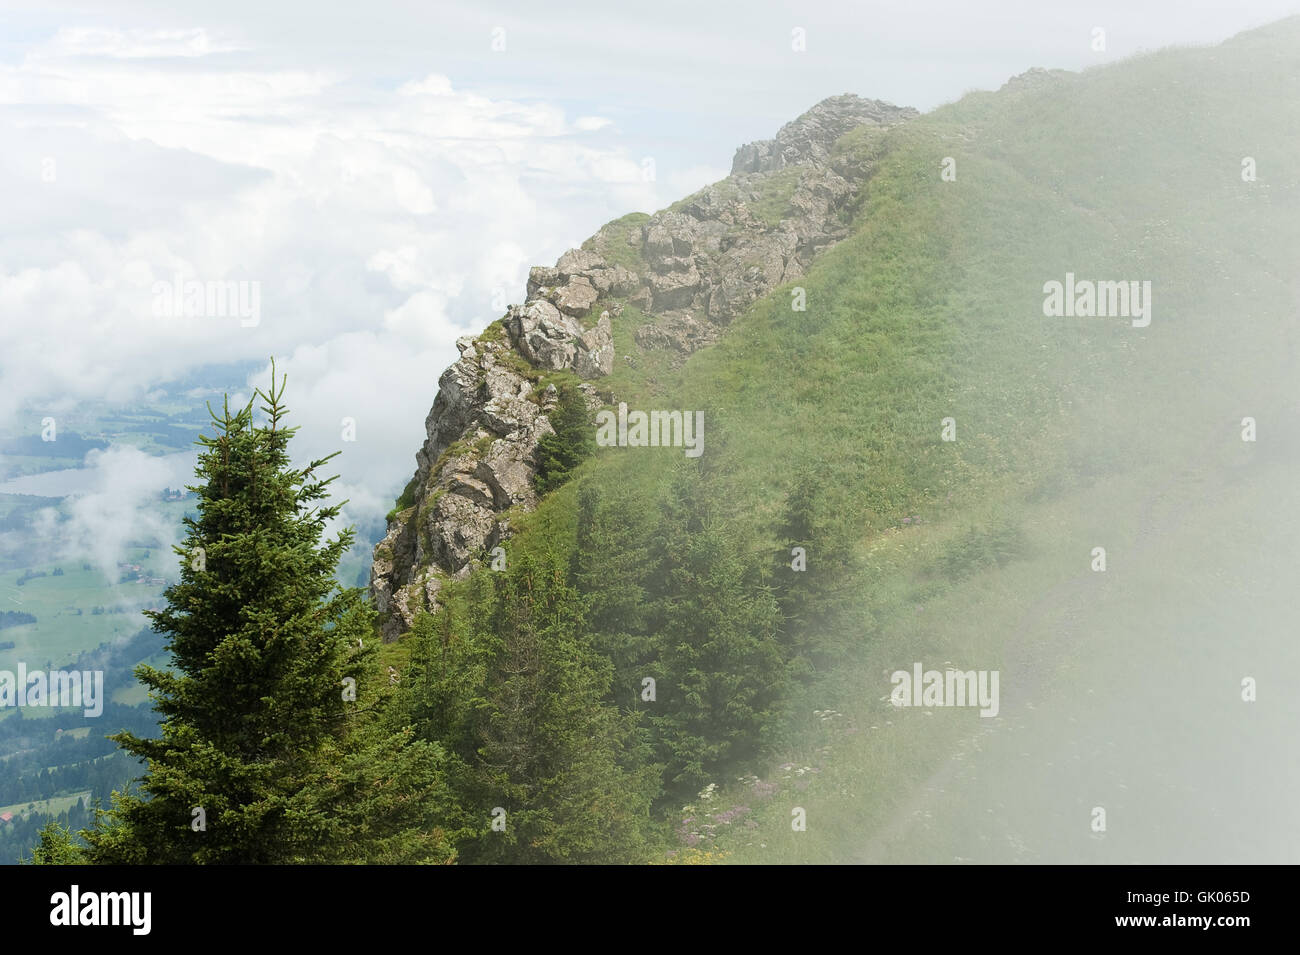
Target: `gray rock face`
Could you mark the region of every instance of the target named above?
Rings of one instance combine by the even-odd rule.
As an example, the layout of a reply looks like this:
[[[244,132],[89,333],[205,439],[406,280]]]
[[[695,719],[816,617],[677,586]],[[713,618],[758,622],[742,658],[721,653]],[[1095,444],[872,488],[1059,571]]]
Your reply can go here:
[[[521,355],[537,367],[552,370],[572,370],[583,378],[594,378],[610,374],[613,366],[613,347],[612,325],[607,315],[603,316],[593,328],[585,330],[577,319],[562,312],[545,299],[538,299],[524,306],[510,306],[503,324],[509,337]]]
[[[555,291],[553,300],[558,309],[568,315],[578,317],[585,315],[595,303],[599,294],[586,276],[573,276],[567,284]]]
[[[615,366],[614,325],[628,305],[640,309],[649,320],[636,326],[632,336],[640,350],[667,350],[675,362],[718,339],[732,319],[774,287],[802,276],[817,253],[848,235],[846,212],[873,171],[872,154],[834,153],[832,146],[844,133],[862,126],[883,127],[917,116],[916,111],[854,96],[837,96],[822,102],[780,130],[775,139],[740,147],[730,176],[653,216],[632,216],[609,223],[579,249],[567,250],[553,266],[531,269],[523,305],[511,305],[500,323],[505,333],[458,340],[460,358],[441,375],[412,484],[413,504],[395,515],[374,555],[369,586],[383,620],[384,639],[392,641],[411,627],[418,612],[432,608],[445,581],[468,574],[474,561],[509,537],[509,511],[534,507],[537,442],[553,431],[548,416],[559,397],[554,387],[536,390],[538,372],[570,371],[577,375],[590,412],[605,403],[589,381],[613,374]],[[636,355],[624,355],[618,362],[636,366]]]
[[[639,284],[639,277],[628,268],[609,264],[596,253],[575,248],[566,252],[553,268],[535,267],[531,270],[527,285],[527,300],[531,301],[540,297],[550,301],[562,310],[580,317],[588,311],[600,295],[629,295]],[[586,287],[594,290],[595,295],[590,295]]]
[[[577,343],[577,350],[574,357],[573,369],[581,378],[592,378],[601,377],[611,374],[613,370],[614,348],[612,324],[607,311],[598,321],[595,327],[582,333]]]
[[[426,420],[426,442],[417,455],[415,504],[395,516],[375,552],[369,587],[382,616],[385,640],[392,640],[410,628],[418,611],[430,608],[443,579],[464,574],[473,558],[497,545],[507,530],[503,513],[514,506],[532,507],[536,500],[532,484],[538,440],[553,431],[531,382],[506,360],[511,349],[504,341],[469,342],[461,339],[461,358],[442,374],[433,408]]]
[[[919,113],[910,107],[898,107],[882,101],[866,99],[852,94],[845,94],[824,100],[802,115],[781,128],[774,139],[747,144],[739,148],[733,160],[732,175],[757,172],[768,172],[807,162],[826,162],[834,141],[847,132],[861,125],[889,126],[916,117]]]
[[[1022,73],[1012,77],[1000,88],[999,92],[1018,92],[1040,88],[1055,84],[1072,75],[1069,71],[1058,69],[1049,70],[1042,67],[1034,67]]]
[[[535,300],[524,306],[509,306],[504,324],[508,335],[522,355],[536,366],[556,370],[566,368],[571,364],[576,347],[575,342],[582,332],[581,324],[575,319],[561,312],[547,300]]]

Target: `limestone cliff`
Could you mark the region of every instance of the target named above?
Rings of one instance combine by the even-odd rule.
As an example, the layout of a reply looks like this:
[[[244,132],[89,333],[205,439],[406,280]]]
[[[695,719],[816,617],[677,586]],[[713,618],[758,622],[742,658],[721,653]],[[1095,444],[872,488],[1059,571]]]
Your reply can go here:
[[[628,216],[606,225],[581,247],[564,253],[554,266],[531,269],[523,305],[515,305],[482,336],[458,340],[460,358],[442,374],[413,476],[374,555],[370,589],[382,616],[384,639],[393,640],[409,629],[417,613],[432,606],[445,579],[461,576],[509,534],[509,510],[536,506],[533,482],[538,441],[552,430],[547,416],[557,398],[553,387],[538,388],[539,372],[569,371],[588,382],[611,374],[616,360],[612,325],[629,305],[652,319],[635,329],[636,348],[669,351],[677,361],[717,339],[735,316],[774,287],[802,276],[816,253],[848,235],[847,214],[873,166],[858,153],[834,151],[836,140],[861,126],[886,127],[917,116],[917,111],[850,95],[830,97],[781,129],[775,138],[738,148],[730,176],[656,214]],[[604,402],[593,385],[581,385],[593,410]]]

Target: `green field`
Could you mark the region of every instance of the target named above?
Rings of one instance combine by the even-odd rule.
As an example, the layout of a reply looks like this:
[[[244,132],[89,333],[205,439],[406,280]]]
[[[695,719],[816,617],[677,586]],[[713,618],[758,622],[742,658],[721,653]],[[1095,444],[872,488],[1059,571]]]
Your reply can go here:
[[[84,799],[88,803],[91,797],[91,790],[87,790],[71,794],[52,797],[48,799],[6,806],[0,806],[0,813],[11,812],[17,816],[32,813],[39,813],[57,815],[73,808],[77,803],[79,799]]]
[[[19,659],[30,668],[53,669],[71,661],[80,652],[104,642],[136,633],[148,623],[139,610],[144,607],[161,605],[163,586],[158,584],[110,581],[100,570],[71,562],[57,562],[5,573],[0,579],[0,603],[4,608],[33,614],[38,622],[0,630],[0,641],[14,641],[15,648],[0,651],[0,669],[13,669]],[[129,548],[123,560],[139,566],[145,575],[157,579],[175,579],[177,572],[172,553],[164,547]],[[47,576],[30,578],[20,586],[16,583],[25,571],[44,572]],[[176,511],[178,520],[183,507],[180,502],[160,503],[159,507]],[[53,576],[56,569],[64,570],[61,576]]]

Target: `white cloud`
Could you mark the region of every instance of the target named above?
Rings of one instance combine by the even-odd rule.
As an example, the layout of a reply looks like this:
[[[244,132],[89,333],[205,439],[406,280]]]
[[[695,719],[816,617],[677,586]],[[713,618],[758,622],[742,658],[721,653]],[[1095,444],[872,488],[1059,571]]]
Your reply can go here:
[[[59,30],[48,44],[34,52],[34,58],[53,59],[64,57],[107,57],[128,59],[141,58],[182,57],[189,58],[205,56],[214,53],[233,52],[242,48],[228,41],[214,39],[202,28],[166,30],[85,28],[65,28]]]
[[[683,169],[673,170],[667,179],[671,189],[680,196],[688,196],[711,184],[715,183],[729,175],[731,169],[716,166],[700,165],[694,165]]]
[[[348,500],[339,523],[364,522],[385,514],[393,505],[392,482],[400,489],[415,471],[415,454],[425,439],[424,423],[448,351],[455,355],[454,341],[463,330],[434,318],[426,330],[411,335],[407,325],[398,321],[390,331],[348,333],[319,345],[302,345],[276,364],[277,374],[287,375],[286,403],[290,409],[290,425],[300,427],[291,449],[295,461],[303,463],[341,450],[330,466],[341,477],[334,487],[336,498]],[[269,387],[270,364],[248,379],[250,387]]]
[[[976,86],[993,87],[1031,65],[1077,67],[1096,62],[1085,41],[1093,22],[1106,22],[1114,58],[1147,44],[1212,40],[1289,11],[1291,0],[1264,0],[1250,12],[1197,0],[1197,17],[1172,17],[1173,5],[1067,4],[1065,10],[1017,0],[995,17],[961,4],[803,5],[797,17],[811,37],[807,57],[789,52],[791,16],[786,5],[760,1],[740,21],[725,9],[675,3],[653,13],[588,2],[499,18],[509,35],[508,51],[493,54],[481,5],[457,0],[431,5],[373,3],[361,18],[322,17],[314,5],[171,2],[163,13],[111,0],[92,9],[66,0],[16,0],[7,11],[19,25],[0,41],[0,428],[22,407],[65,409],[87,399],[130,400],[201,364],[282,356],[294,372],[292,403],[324,444],[339,432],[331,414],[311,421],[311,403],[351,394],[373,426],[371,400],[384,395],[391,422],[367,429],[364,453],[341,456],[345,481],[383,497],[407,478],[440,371],[455,358],[453,339],[499,316],[498,303],[522,298],[528,266],[548,263],[603,223],[633,210],[652,211],[721,177],[737,144],[767,135],[824,96],[849,90],[926,108]],[[245,329],[234,319],[156,319],[150,308],[150,285],[179,275],[205,280],[246,279],[262,283],[261,323]]]
[[[134,541],[157,540],[165,551],[179,542],[179,530],[153,504],[163,487],[179,488],[193,482],[196,455],[190,452],[162,457],[152,456],[128,446],[116,446],[104,451],[90,451],[86,460],[90,489],[69,499],[67,520],[47,527],[46,532],[56,535],[67,558],[88,559],[110,580],[117,580],[116,564],[123,559],[128,543]]]
[[[335,71],[255,64],[246,57],[215,56],[241,48],[202,29],[134,30],[67,28],[33,48],[15,65],[0,65],[0,206],[10,213],[0,223],[0,425],[12,426],[19,408],[68,406],[85,399],[132,400],[199,365],[278,356],[292,373],[290,401],[304,425],[304,444],[336,450],[344,414],[365,422],[364,453],[343,455],[340,466],[359,518],[387,511],[393,491],[409,477],[440,371],[455,358],[454,339],[499,317],[498,302],[522,300],[528,266],[554,261],[567,237],[587,234],[614,214],[661,205],[656,185],[641,178],[639,159],[610,146],[592,146],[586,135],[609,122],[592,116],[571,120],[559,105],[491,97],[459,88],[444,74],[432,71],[391,87]],[[177,278],[204,281],[246,280],[261,283],[261,322],[244,328],[236,317],[165,318],[154,315],[151,288]],[[123,457],[121,467],[144,465],[139,457]]]

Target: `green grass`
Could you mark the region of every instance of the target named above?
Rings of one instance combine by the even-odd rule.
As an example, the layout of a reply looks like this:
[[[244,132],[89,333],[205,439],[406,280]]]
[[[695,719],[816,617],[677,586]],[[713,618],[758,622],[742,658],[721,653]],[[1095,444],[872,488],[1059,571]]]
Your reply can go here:
[[[416,486],[416,478],[414,475],[404,488],[402,493],[398,498],[393,509],[391,509],[387,516],[387,522],[391,523],[399,513],[413,506],[415,502]]]
[[[0,641],[14,641],[14,648],[0,651],[0,669],[13,669],[20,659],[31,668],[56,668],[70,661],[80,652],[111,640],[132,635],[148,623],[138,612],[142,607],[161,603],[163,587],[159,585],[110,581],[96,568],[87,569],[75,561],[61,561],[28,568],[34,571],[45,571],[47,576],[29,579],[21,586],[16,585],[22,570],[8,570],[0,580],[0,603],[6,608],[36,615],[37,623],[0,630]],[[171,551],[164,547],[126,549],[126,560],[140,565],[150,575],[174,580],[178,574]],[[52,576],[55,568],[63,568],[63,576]]]
[[[651,218],[647,213],[634,212],[623,216],[605,225],[601,231],[605,234],[598,239],[594,236],[583,243],[583,249],[597,252],[613,265],[620,265],[635,272],[644,271],[646,264],[640,253],[640,227]]]
[[[130,686],[117,688],[111,695],[112,702],[127,706],[135,706],[148,702],[148,689],[139,683],[134,683]]]
[[[666,350],[643,351],[636,343],[635,334],[638,328],[655,320],[632,305],[625,305],[619,316],[610,315],[615,349],[614,369],[611,375],[591,382],[599,392],[618,396],[633,406],[672,394],[679,386],[680,372],[673,367],[673,356]]]
[[[792,166],[774,172],[756,180],[753,187],[757,197],[747,203],[749,210],[770,228],[775,228],[789,214],[789,203],[795,192],[804,170],[797,166]]]
[[[1033,508],[1025,517],[1032,533],[1032,558],[971,579],[917,608],[900,607],[888,620],[891,641],[872,648],[858,666],[836,675],[823,700],[809,700],[802,742],[779,755],[764,777],[777,791],[757,800],[752,785],[725,785],[714,804],[720,809],[750,804],[756,828],[723,827],[707,847],[738,863],[1035,861],[1142,862],[1142,837],[1115,847],[1093,837],[1085,825],[1089,805],[1126,797],[1107,777],[1120,768],[1135,791],[1155,750],[1142,744],[1114,758],[1116,738],[1105,729],[1122,713],[1132,726],[1119,740],[1158,729],[1160,758],[1221,765],[1246,727],[1234,692],[1191,696],[1176,683],[1152,682],[1149,676],[1187,668],[1210,683],[1241,666],[1240,648],[1206,621],[1227,616],[1244,636],[1268,625],[1266,608],[1247,594],[1205,589],[1205,582],[1231,565],[1246,577],[1266,578],[1271,562],[1296,548],[1281,524],[1266,538],[1223,534],[1223,527],[1257,526],[1289,481],[1282,472],[1255,472],[1228,493],[1207,495],[1199,515],[1215,521],[1185,523],[1171,505],[1161,525],[1158,562],[1142,545],[1138,503],[1165,472],[1153,467],[1121,484],[1095,488]],[[1004,692],[1001,719],[987,722],[966,710],[896,710],[888,704],[885,673],[913,661],[999,668],[1024,701],[1017,707]],[[1141,552],[1145,557],[1114,576],[1094,574],[1073,541],[1106,540],[1114,554]],[[1277,850],[1233,835],[1243,859]],[[790,828],[790,808],[797,805],[808,810],[809,828],[797,834]],[[1151,815],[1142,827],[1162,825],[1151,805],[1129,809]],[[1257,659],[1263,641],[1246,637],[1247,659]],[[1206,820],[1179,820],[1188,839]],[[1181,709],[1177,723],[1162,723],[1161,711]],[[840,711],[824,723],[812,709]],[[1300,518],[1295,506],[1286,507],[1286,522]],[[1181,800],[1165,801],[1166,811],[1178,813]],[[785,764],[816,770],[800,776]],[[948,765],[956,768],[950,776],[933,776]],[[882,819],[893,823],[882,833],[875,831]]]

